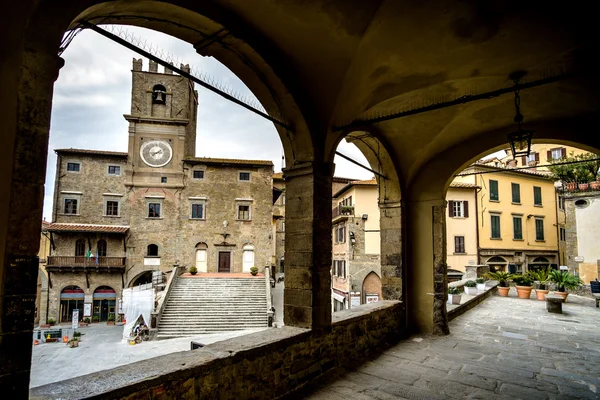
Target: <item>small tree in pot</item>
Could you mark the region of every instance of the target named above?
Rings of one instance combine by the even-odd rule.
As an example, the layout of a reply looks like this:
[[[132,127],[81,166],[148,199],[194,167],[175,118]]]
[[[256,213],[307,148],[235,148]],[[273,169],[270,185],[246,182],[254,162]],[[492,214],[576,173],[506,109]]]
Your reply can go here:
[[[556,284],[556,289],[555,294],[561,296],[566,301],[568,294],[569,293],[565,291],[569,289],[571,290],[579,287],[583,283],[579,277],[571,274],[567,271],[552,270],[550,273],[550,281]]]
[[[533,282],[531,278],[527,275],[516,275],[511,278],[516,284],[517,293],[518,297],[524,299],[529,299],[531,295],[532,288]]]
[[[198,271],[197,268],[198,267],[193,266],[192,265],[189,269],[190,274],[192,275],[196,275]]]
[[[250,268],[250,273],[254,276],[256,276],[258,273],[258,268],[255,266],[254,266]]]
[[[537,286],[539,286],[535,289],[537,300],[545,300],[545,295],[548,293],[547,284],[549,281],[550,267],[546,267],[548,268],[544,268],[532,271],[529,271],[529,275],[531,276],[533,280],[537,282]]]
[[[485,275],[490,279],[498,281],[498,293],[500,296],[507,297],[510,287],[509,289],[508,281],[511,279],[512,275],[507,272],[503,271],[498,271],[494,272],[490,272]]]

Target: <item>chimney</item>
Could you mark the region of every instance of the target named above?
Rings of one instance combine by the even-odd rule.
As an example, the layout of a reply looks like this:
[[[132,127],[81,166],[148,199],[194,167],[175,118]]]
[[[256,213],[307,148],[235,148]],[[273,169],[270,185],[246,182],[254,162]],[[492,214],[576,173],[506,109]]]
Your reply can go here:
[[[142,69],[142,60],[141,58],[136,60],[137,59],[133,58],[133,71],[141,71]]]
[[[151,60],[149,60],[149,72],[157,72],[158,68],[158,64],[155,62]]]

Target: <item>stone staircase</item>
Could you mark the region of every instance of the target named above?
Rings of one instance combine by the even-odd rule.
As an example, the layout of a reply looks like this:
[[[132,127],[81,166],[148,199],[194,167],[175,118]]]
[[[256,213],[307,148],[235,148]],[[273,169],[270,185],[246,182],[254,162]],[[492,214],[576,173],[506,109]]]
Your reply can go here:
[[[201,334],[259,328],[268,327],[267,306],[267,292],[264,278],[237,278],[179,277],[168,298],[158,327],[157,339],[191,336]]]

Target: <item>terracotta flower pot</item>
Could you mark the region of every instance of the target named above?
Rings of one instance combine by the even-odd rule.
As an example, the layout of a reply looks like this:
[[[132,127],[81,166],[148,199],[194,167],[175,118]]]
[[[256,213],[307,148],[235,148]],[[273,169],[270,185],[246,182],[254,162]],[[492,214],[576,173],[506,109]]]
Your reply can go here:
[[[550,290],[535,289],[536,293],[537,300],[545,301],[545,296],[549,291]]]
[[[498,294],[503,297],[507,297],[510,289],[510,287],[502,287],[498,286]]]
[[[592,181],[594,182],[590,182],[590,188],[593,190],[600,190],[600,182],[598,181]]]
[[[581,191],[587,190],[589,185],[587,184],[589,183],[580,183],[578,186],[579,190],[583,190]]]
[[[533,286],[516,286],[518,299],[519,298],[525,299],[529,299],[531,295],[532,287]]]
[[[577,183],[575,182],[567,182],[567,190],[570,191],[575,191],[577,188]]]
[[[563,298],[565,301],[565,303],[568,295],[568,292],[561,292],[555,291],[554,293],[555,295],[563,297]]]

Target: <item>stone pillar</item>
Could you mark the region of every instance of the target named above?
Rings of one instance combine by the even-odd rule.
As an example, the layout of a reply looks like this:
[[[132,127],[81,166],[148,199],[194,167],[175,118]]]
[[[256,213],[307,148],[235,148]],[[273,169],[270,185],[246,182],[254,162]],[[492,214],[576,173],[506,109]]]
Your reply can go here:
[[[31,51],[23,53],[17,92],[3,93],[8,97],[14,94],[18,99],[16,130],[5,133],[8,139],[14,137],[14,153],[12,159],[12,176],[9,187],[2,187],[8,199],[8,220],[4,246],[5,253],[0,270],[0,392],[6,398],[28,398],[32,342],[32,335],[39,264],[38,259],[44,192],[44,186],[53,88],[53,84],[64,61],[55,54],[44,54]]]
[[[284,170],[286,186],[285,274],[284,305],[284,325],[321,330],[331,329],[331,277],[330,273],[332,245],[331,216],[331,203],[333,164],[327,164],[316,166],[312,163],[303,163]]]
[[[381,278],[383,298],[387,300],[402,300],[403,287],[402,258],[402,249],[401,228],[402,224],[401,215],[401,206],[400,202],[379,203],[380,215],[381,255]]]
[[[447,296],[446,234],[445,221],[446,203],[444,199],[408,202],[405,210],[407,225],[406,247],[408,264],[405,269],[407,300],[408,329],[417,332],[439,334],[449,334],[447,315],[445,304]]]

